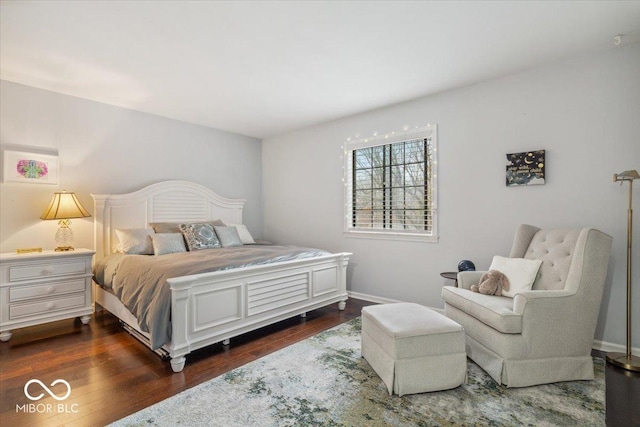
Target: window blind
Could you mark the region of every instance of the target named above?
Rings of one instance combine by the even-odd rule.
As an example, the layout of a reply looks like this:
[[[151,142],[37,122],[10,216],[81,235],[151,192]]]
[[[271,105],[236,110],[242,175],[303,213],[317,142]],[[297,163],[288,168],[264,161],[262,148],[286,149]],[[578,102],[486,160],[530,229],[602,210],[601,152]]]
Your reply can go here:
[[[350,141],[345,146],[345,228],[347,232],[382,233],[397,235],[418,235],[428,237],[436,237],[436,152],[435,125],[422,128]]]

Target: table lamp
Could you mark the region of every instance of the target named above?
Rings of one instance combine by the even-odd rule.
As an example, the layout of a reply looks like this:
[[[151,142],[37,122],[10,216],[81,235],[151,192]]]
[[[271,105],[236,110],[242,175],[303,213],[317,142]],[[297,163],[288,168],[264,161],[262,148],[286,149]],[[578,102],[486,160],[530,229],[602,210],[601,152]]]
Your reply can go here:
[[[70,219],[77,218],[82,218],[91,216],[80,203],[73,192],[68,193],[64,190],[61,192],[55,192],[49,206],[40,217],[42,220],[57,220],[60,227],[56,232],[55,239],[58,245],[54,251],[71,251],[75,249],[72,247],[73,235],[70,225],[71,223]]]

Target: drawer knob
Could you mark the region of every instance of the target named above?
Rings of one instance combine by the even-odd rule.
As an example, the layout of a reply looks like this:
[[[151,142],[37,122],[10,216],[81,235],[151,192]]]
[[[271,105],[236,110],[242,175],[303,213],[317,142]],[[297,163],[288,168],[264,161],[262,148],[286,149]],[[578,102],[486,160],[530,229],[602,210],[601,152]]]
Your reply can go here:
[[[46,304],[46,308],[49,310],[53,309],[54,307],[55,309],[55,304],[53,302],[49,302]]]
[[[43,275],[50,275],[54,273],[53,269],[49,268],[44,268],[41,273]]]
[[[54,292],[55,291],[55,287],[54,286],[50,286],[46,288],[46,292],[50,294]]]

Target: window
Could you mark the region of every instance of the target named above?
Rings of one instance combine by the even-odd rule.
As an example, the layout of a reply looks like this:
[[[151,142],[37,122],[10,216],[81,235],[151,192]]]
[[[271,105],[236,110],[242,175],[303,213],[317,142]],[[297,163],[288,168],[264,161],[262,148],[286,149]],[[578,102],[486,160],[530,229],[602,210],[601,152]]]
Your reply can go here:
[[[345,230],[350,237],[374,237],[437,241],[436,202],[436,125],[429,126],[411,131],[389,134],[348,142],[345,151]]]

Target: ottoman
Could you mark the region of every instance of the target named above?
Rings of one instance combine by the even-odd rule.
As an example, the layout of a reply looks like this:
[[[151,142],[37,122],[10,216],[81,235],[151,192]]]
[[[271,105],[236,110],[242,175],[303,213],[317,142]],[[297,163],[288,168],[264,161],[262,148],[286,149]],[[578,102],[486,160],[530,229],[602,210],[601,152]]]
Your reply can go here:
[[[399,395],[445,390],[457,387],[465,381],[467,364],[465,348],[465,334],[462,326],[450,319],[424,306],[413,303],[396,303],[367,306],[362,309],[361,350],[362,355],[387,386],[389,394],[395,393]]]

